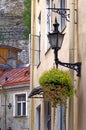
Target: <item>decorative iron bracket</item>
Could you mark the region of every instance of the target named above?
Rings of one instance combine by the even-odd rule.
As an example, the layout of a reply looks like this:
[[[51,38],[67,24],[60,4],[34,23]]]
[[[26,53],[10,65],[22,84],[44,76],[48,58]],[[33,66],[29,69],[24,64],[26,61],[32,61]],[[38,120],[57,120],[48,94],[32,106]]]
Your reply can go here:
[[[70,20],[70,9],[60,8],[46,8],[50,10],[51,10],[56,13],[57,13],[67,20],[69,22],[70,22],[69,18]]]
[[[9,109],[11,109],[12,105],[10,102],[8,105],[0,105],[3,106],[8,106]]]
[[[62,17],[66,19],[66,21],[70,22],[70,9],[62,8],[46,8],[50,10],[51,10],[56,13],[57,13],[62,16]],[[77,11],[77,9],[74,10]],[[75,23],[76,23],[76,22],[75,21]]]
[[[56,13],[57,13],[62,16],[62,17],[66,19],[66,21],[70,22],[70,9],[62,8],[46,8],[50,10],[51,10]],[[77,11],[77,9],[74,10]],[[76,23],[76,22],[75,21],[75,23]]]
[[[75,70],[77,72],[77,76],[79,76],[80,78],[81,74],[81,62],[71,63],[64,63],[58,60],[57,59],[56,64],[58,64],[68,68]]]

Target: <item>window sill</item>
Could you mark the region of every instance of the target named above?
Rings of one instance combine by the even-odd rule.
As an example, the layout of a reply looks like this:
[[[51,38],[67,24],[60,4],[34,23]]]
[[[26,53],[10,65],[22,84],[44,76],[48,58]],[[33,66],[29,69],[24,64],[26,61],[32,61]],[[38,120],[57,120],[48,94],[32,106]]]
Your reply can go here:
[[[24,115],[26,116],[22,115],[24,116],[19,116],[17,115],[13,117],[18,118],[26,118],[28,116]]]

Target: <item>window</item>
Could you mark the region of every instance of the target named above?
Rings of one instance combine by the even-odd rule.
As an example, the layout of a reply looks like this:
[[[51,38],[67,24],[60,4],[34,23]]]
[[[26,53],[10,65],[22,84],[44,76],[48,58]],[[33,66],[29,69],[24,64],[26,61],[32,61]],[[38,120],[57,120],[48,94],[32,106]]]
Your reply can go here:
[[[15,106],[14,111],[14,115],[17,116],[26,116],[26,94],[25,93],[23,94],[15,94],[14,97],[15,98],[14,101],[15,99],[14,106]]]
[[[16,101],[17,109],[17,115],[22,115],[20,116],[25,115],[26,115],[26,98],[25,94],[21,95],[16,95],[16,99],[17,103]]]
[[[39,37],[37,39],[37,51],[38,49],[37,54],[37,65],[41,64],[40,63],[40,42],[41,44],[40,40],[41,30],[41,13],[40,11],[38,18],[38,33]]]
[[[41,106],[38,106],[36,110],[36,130],[40,130],[41,117]]]
[[[34,59],[34,65],[38,66],[41,62],[40,59],[40,51],[41,53],[40,48],[40,42],[41,44],[40,39],[40,35],[31,35],[30,33],[29,40],[29,63],[32,64],[33,64],[31,59],[32,55],[30,54],[34,53],[35,59],[34,57],[35,61]],[[35,48],[33,50],[32,46],[31,41],[31,36],[34,37],[35,41]]]
[[[34,49],[35,55],[35,62],[37,66],[40,64],[40,45],[41,41],[40,43],[41,30],[41,11],[38,16],[37,27],[37,35],[33,37],[35,37],[36,44],[35,45],[35,51]]]
[[[48,102],[48,107],[47,105],[48,109],[48,114],[47,125],[47,129],[50,130],[51,130],[51,104],[52,103]]]
[[[38,66],[40,63],[40,36],[38,36],[37,41],[37,56],[36,54],[37,58],[36,56],[36,62]]]
[[[46,9],[47,13],[46,12],[47,18],[47,22],[46,20],[47,24],[47,32],[51,31],[50,30],[51,24],[51,11],[48,9]],[[46,0],[46,7],[49,8],[51,7],[51,0]]]
[[[51,30],[51,10],[47,9],[47,8],[51,8],[52,6],[52,0],[46,0],[46,43],[45,51],[47,51],[50,47],[50,45],[47,35]]]
[[[44,112],[45,114],[44,115],[45,125],[45,129],[47,130],[51,130],[51,102],[45,102]]]
[[[65,28],[66,24],[66,19],[62,16],[60,14],[59,19],[59,30],[61,31]],[[59,8],[66,8],[66,0],[59,0],[58,7]]]
[[[58,105],[57,108],[57,116],[56,114],[57,122],[57,130],[66,130],[66,117],[65,116],[66,108],[63,106]]]

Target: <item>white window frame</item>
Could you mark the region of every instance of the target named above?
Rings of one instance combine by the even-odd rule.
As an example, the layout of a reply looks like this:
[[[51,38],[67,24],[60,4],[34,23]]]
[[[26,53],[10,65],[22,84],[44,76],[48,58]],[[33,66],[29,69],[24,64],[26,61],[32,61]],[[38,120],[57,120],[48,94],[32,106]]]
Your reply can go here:
[[[40,56],[40,42],[41,44],[40,39],[40,34],[37,38],[37,49],[36,53],[37,51],[36,59],[37,67],[39,65],[41,61]]]
[[[14,93],[13,96],[13,114],[14,118],[16,116],[22,117],[20,116],[27,116],[27,92],[16,92],[18,93]],[[16,96],[24,94],[26,95],[26,115],[17,115],[17,113],[16,109],[17,105],[15,104],[17,104],[16,100]]]
[[[36,61],[37,65],[39,65],[41,61],[40,54],[40,45],[41,47],[40,43],[41,44],[40,40],[41,34],[41,10],[38,16],[38,20],[37,24],[38,22],[37,29],[38,27],[37,31],[38,29],[38,34],[37,32],[38,36],[36,39],[36,48],[37,46],[36,51],[37,49],[36,54],[37,52],[36,57]]]

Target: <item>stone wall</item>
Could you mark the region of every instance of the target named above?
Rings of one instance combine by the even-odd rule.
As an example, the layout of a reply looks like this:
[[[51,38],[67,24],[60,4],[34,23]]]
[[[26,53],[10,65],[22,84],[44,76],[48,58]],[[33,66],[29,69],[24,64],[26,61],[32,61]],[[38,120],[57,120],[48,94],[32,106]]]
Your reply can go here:
[[[24,9],[24,0],[2,0],[0,4],[1,11],[3,8],[4,12],[4,13],[8,13],[14,15],[22,15],[22,13]]]
[[[24,8],[24,0],[1,0],[0,3],[0,28],[3,28],[3,29],[6,33],[4,33],[5,37],[8,37],[5,35],[8,35],[7,32],[9,32],[10,30],[8,29],[13,28],[11,29],[11,33],[12,31],[14,35],[14,33],[17,34],[18,32],[18,30],[16,30],[18,29],[14,30],[15,28],[19,28],[19,30],[21,26],[21,30],[23,26],[25,26],[23,22],[22,15]],[[20,54],[19,52],[19,61],[20,59],[23,63],[27,63],[29,62],[29,58],[28,45],[28,40],[23,40],[22,37],[24,36],[21,36],[21,41],[20,38],[18,39],[15,38],[14,41],[12,38],[12,40],[8,38],[7,40],[5,39],[4,41],[0,41],[0,44],[4,44],[2,45],[7,44],[9,47],[9,43],[11,46],[15,46],[17,48],[21,48],[22,50]],[[0,30],[1,32],[1,29]],[[20,36],[20,33],[19,34]]]

